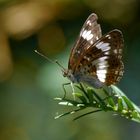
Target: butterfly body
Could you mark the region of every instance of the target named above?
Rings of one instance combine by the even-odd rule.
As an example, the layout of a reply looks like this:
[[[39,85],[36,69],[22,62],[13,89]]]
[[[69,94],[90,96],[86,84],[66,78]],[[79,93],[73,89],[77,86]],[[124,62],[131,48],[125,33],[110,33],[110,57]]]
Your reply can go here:
[[[84,24],[81,31],[79,36],[71,52],[68,65],[68,70],[64,70],[64,76],[68,77],[73,83],[81,83],[79,82],[85,83],[91,86],[96,88],[100,88],[106,85],[108,86],[112,84],[116,84],[121,78],[123,74],[124,68],[123,63],[121,59],[122,58],[123,38],[121,31],[115,29],[106,34],[102,36],[100,25],[97,22],[97,15],[93,13],[88,18]]]
[[[65,78],[66,77],[71,81],[73,82],[71,83],[85,83],[91,86],[96,88],[100,88],[103,87],[103,83],[101,83],[98,79],[93,76],[88,75],[90,76],[83,74],[85,73],[75,73],[73,74],[71,70],[67,70],[66,69],[65,74],[63,74]]]

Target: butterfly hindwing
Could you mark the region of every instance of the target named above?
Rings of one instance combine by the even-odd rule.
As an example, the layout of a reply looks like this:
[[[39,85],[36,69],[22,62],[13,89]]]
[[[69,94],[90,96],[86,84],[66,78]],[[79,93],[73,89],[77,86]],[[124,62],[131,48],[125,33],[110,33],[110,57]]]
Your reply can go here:
[[[109,85],[117,83],[121,78],[123,74],[124,68],[123,63],[121,59],[122,57],[123,39],[121,31],[115,29],[102,37],[89,47],[83,52],[82,57],[77,65],[75,72],[76,74],[79,70],[84,76],[87,75],[87,77],[95,77],[101,82],[107,85]]]

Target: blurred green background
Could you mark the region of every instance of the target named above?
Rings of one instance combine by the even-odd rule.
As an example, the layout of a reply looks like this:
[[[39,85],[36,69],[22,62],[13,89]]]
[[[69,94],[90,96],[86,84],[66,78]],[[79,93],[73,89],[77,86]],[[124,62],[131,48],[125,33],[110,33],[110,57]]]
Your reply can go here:
[[[99,18],[98,23],[100,23],[102,28],[103,34],[115,28],[119,29],[123,32],[125,41],[124,56],[125,72],[122,79],[118,85],[128,97],[138,105],[140,104],[140,52],[140,0],[98,0],[48,0],[1,0],[0,3],[0,80],[0,140],[59,140],[89,140],[93,139],[108,140],[140,140],[140,124],[125,119],[111,113],[103,113],[92,114],[74,122],[72,120],[73,116],[68,116],[65,118],[54,120],[55,114],[68,111],[68,108],[57,105],[57,102],[52,99],[55,97],[62,97],[63,93],[62,87],[62,83],[69,81],[65,78],[63,78],[60,68],[55,64],[50,63],[43,58],[37,55],[33,50],[38,49],[53,60],[57,59],[64,67],[67,67],[70,51],[80,31],[81,27],[88,16],[93,12],[97,14]]]

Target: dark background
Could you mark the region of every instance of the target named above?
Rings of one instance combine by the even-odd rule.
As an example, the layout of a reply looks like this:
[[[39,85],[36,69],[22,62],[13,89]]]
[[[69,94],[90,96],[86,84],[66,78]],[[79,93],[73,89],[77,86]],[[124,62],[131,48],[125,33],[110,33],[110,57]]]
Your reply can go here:
[[[63,66],[67,68],[70,51],[75,41],[86,18],[93,12],[97,14],[99,19],[98,21],[101,25],[103,34],[115,28],[119,29],[123,32],[125,45],[123,54],[123,58],[125,66],[125,72],[123,77],[118,86],[129,98],[139,106],[140,104],[140,23],[140,2],[137,0],[113,0],[115,1],[103,0],[98,1],[96,0],[52,0],[24,0],[20,1],[16,0],[7,0],[3,1],[0,1],[0,54],[0,140],[72,140],[88,140],[95,139],[106,140],[140,140],[140,124],[131,121],[111,113],[107,113],[103,112],[89,115],[74,122],[72,120],[73,116],[71,115],[61,119],[54,120],[55,114],[68,111],[68,108],[59,105],[52,98],[63,96],[62,83],[69,81],[62,76],[60,68],[55,64],[49,62],[35,53],[34,50],[37,49],[41,51],[53,60],[57,59]]]

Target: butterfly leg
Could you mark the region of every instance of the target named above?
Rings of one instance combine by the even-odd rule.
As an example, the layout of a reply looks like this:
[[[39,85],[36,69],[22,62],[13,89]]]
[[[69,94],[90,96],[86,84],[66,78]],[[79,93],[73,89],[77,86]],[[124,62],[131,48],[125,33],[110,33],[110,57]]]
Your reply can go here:
[[[74,87],[72,82],[69,84],[71,84],[72,92],[72,94],[75,101],[75,95],[74,94],[75,92]]]
[[[72,82],[70,83],[71,85],[73,94],[75,92],[74,87]]]
[[[66,95],[66,91],[65,86],[70,85],[71,85],[72,91],[72,93],[75,101],[75,95],[74,94],[75,92],[74,87],[72,82],[70,83],[64,83],[62,86],[64,91],[64,95],[62,99],[65,99]]]
[[[62,99],[65,99],[66,95],[66,91],[65,86],[72,84],[69,82],[70,83],[66,83],[62,84],[62,87],[64,91],[64,95]]]

